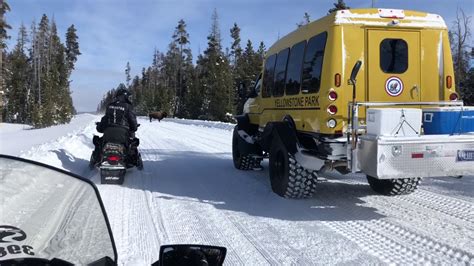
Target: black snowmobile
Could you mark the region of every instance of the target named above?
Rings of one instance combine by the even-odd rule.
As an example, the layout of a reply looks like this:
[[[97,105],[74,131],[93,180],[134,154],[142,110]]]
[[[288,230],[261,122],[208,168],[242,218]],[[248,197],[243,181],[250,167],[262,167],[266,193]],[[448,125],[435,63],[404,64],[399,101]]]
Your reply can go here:
[[[103,143],[103,139],[98,136],[94,135],[93,140],[94,145],[101,147],[101,152],[98,160],[94,160],[93,155],[91,155],[89,166],[91,170],[97,167],[99,168],[101,177],[101,184],[123,184],[125,175],[127,169],[135,167],[139,170],[143,170],[143,162],[140,153],[137,148],[139,144],[139,139],[134,136],[131,137],[129,143],[129,147],[121,143],[113,143],[109,142]]]
[[[53,265],[60,266],[81,265],[104,266],[117,266],[118,258],[116,246],[109,221],[97,187],[89,180],[63,170],[32,161],[0,154],[0,202],[5,202],[0,212],[0,265],[5,266],[21,265],[48,266]],[[189,244],[162,245],[159,250],[159,260],[153,263],[152,266],[167,265],[199,265],[218,266],[223,265],[227,251],[225,247]]]

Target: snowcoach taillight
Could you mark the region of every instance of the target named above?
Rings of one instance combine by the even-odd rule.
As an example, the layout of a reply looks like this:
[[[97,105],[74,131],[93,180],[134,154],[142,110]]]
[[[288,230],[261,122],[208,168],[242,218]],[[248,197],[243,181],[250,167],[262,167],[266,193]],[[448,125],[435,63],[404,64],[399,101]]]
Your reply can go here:
[[[341,76],[338,72],[336,75],[335,73],[335,85],[336,87],[340,87],[341,85]]]
[[[336,106],[335,105],[331,105],[327,108],[327,112],[332,115],[336,114],[338,110]]]
[[[335,91],[330,91],[328,95],[328,99],[332,101],[335,101],[336,100],[338,95],[337,94]]]
[[[107,160],[112,162],[116,162],[120,160],[119,156],[113,155],[111,155],[107,157]]]
[[[449,97],[450,101],[457,101],[459,97],[458,97],[457,93],[451,93]]]
[[[452,88],[452,78],[451,76],[447,76],[446,79],[446,86],[448,89]]]

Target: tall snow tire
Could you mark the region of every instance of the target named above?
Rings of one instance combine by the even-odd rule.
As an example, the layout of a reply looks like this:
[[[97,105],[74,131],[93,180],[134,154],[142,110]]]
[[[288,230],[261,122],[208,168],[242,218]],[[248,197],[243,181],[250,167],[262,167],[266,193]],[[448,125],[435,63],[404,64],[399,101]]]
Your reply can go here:
[[[281,197],[297,199],[312,197],[316,189],[317,179],[317,175],[315,171],[309,170],[302,167],[288,151],[280,139],[276,137],[273,142],[271,148],[269,158],[270,178],[272,190]]]
[[[254,156],[250,155],[243,155],[239,149],[238,144],[239,136],[237,127],[235,127],[233,132],[232,149],[232,154],[234,166],[236,169],[243,170],[252,170],[260,167],[261,159],[259,158],[255,158]]]
[[[375,178],[367,175],[367,179],[370,186],[374,191],[381,194],[390,196],[410,194],[416,190],[422,178],[414,178],[392,179],[388,179],[384,180]]]

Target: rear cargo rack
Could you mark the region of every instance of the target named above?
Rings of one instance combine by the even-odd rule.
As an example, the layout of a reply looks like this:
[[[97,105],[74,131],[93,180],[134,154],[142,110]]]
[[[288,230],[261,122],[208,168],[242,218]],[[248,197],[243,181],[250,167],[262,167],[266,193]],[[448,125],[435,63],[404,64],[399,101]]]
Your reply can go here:
[[[361,132],[360,130],[365,128],[360,125],[359,116],[359,107],[378,107],[401,106],[458,106],[463,107],[464,103],[461,101],[444,101],[442,102],[354,102],[356,103],[350,102],[348,104],[348,125],[346,133],[347,137],[347,143],[351,145],[347,145],[347,156],[348,162],[347,166],[349,170],[353,173],[358,172],[357,161],[358,161],[357,154],[356,150],[359,136]]]

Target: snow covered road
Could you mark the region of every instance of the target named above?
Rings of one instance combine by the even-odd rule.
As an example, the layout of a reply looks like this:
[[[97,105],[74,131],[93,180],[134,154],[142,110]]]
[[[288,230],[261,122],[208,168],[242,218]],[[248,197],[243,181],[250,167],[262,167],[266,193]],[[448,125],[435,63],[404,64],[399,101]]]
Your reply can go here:
[[[0,153],[21,154],[5,142],[21,141],[22,131],[37,132],[37,143],[43,138],[43,144],[33,146],[20,155],[59,167],[92,179],[98,186],[109,216],[118,251],[120,263],[125,265],[148,264],[157,260],[160,245],[174,243],[198,243],[224,246],[228,248],[227,265],[249,265],[406,264],[428,264],[459,265],[474,264],[474,177],[426,179],[418,191],[408,196],[385,197],[374,194],[363,176],[342,176],[332,173],[326,182],[319,183],[315,197],[305,200],[289,200],[280,198],[271,191],[268,175],[268,165],[264,163],[265,170],[260,172],[235,170],[231,156],[231,128],[229,124],[169,119],[151,123],[143,118],[137,134],[141,141],[140,149],[144,162],[144,171],[130,170],[123,186],[101,185],[98,170],[88,171],[88,161],[92,148],[91,139],[98,116],[80,115],[74,121],[74,127],[62,127],[63,133],[50,138],[39,130],[11,129],[8,125],[0,128],[1,143]]]

